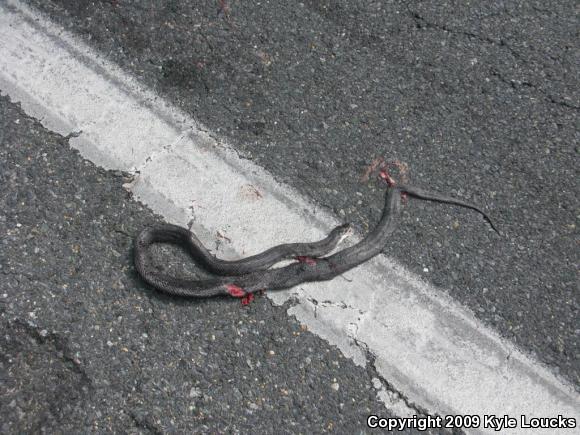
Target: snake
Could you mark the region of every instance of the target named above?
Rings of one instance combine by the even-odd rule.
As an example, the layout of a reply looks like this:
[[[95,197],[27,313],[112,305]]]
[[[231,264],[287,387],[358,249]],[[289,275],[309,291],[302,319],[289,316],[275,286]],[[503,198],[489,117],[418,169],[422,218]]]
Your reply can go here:
[[[329,255],[339,244],[353,233],[353,225],[345,224],[335,227],[326,238],[316,242],[280,244],[255,255],[238,260],[228,261],[217,258],[207,249],[192,231],[176,225],[164,224],[146,228],[139,233],[134,242],[134,261],[137,272],[145,282],[162,292],[176,296],[192,298],[204,298],[225,295],[242,298],[257,292],[287,289],[303,283],[318,281],[328,281],[356,267],[381,253],[388,243],[395,226],[396,218],[400,211],[402,193],[419,199],[451,204],[475,210],[483,216],[497,233],[501,234],[487,213],[475,204],[413,186],[397,184],[388,186],[385,192],[385,201],[381,216],[375,227],[357,243]],[[166,243],[182,245],[199,264],[214,275],[212,278],[196,280],[171,276],[163,273],[157,272],[150,262],[149,248],[156,243]],[[272,268],[276,263],[289,259],[298,260],[283,267]]]

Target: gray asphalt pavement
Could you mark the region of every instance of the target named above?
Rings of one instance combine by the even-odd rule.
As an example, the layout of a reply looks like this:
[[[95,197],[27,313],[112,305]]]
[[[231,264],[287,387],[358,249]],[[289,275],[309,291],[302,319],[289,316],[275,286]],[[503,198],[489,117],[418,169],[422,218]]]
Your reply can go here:
[[[412,183],[481,203],[494,217],[506,237],[498,238],[478,215],[453,208],[414,203],[406,208],[399,232],[385,252],[448,292],[485,322],[575,384],[580,385],[580,343],[578,275],[578,132],[580,51],[578,46],[576,1],[469,2],[327,1],[201,2],[171,0],[145,3],[137,1],[88,2],[30,1],[132,73],[231,142],[243,157],[254,160],[279,178],[364,230],[378,218],[382,202],[379,183],[359,181],[366,167],[379,155],[406,163]]]
[[[384,1],[225,2],[159,1],[29,1],[233,144],[241,156],[259,163],[277,177],[364,231],[377,220],[383,203],[380,182],[360,180],[367,166],[379,156],[405,163],[412,183],[483,204],[505,235],[498,237],[476,213],[410,200],[387,253],[470,308],[478,317],[580,389],[580,297],[578,289],[579,144],[578,11],[575,2],[445,3]],[[124,174],[103,171],[78,156],[63,137],[48,131],[4,97],[0,96],[0,366],[0,433],[126,431],[130,433],[205,432],[360,433],[370,412],[388,416],[371,385],[377,372],[359,368],[263,298],[244,308],[235,300],[181,301],[155,293],[138,279],[132,266],[131,243],[136,231],[160,219],[130,198],[122,187]],[[164,250],[170,270],[188,267],[188,257]]]
[[[44,129],[38,121],[30,118],[5,96],[0,95],[0,376],[0,433],[370,433],[366,425],[367,415],[392,416],[377,398],[375,387],[382,383],[373,366],[363,369],[286,315],[286,307],[275,307],[264,296],[243,307],[237,298],[188,301],[167,297],[149,288],[137,277],[132,264],[132,238],[140,229],[161,219],[131,199],[121,185],[126,181],[123,175],[98,168],[69,148],[67,139]],[[165,250],[157,259],[175,274],[191,262],[184,253]]]

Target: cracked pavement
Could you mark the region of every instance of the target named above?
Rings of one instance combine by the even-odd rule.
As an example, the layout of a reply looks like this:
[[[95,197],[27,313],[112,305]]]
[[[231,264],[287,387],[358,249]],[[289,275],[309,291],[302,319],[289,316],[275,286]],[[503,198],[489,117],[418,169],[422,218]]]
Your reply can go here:
[[[44,129],[40,123],[24,114],[7,96],[0,95],[0,245],[0,322],[3,333],[0,338],[0,429],[1,433],[46,432],[68,433],[107,432],[144,433],[186,432],[191,433],[315,433],[335,431],[365,434],[367,415],[391,416],[377,397],[377,392],[401,400],[372,370],[356,366],[336,349],[303,328],[285,313],[288,307],[275,307],[263,296],[244,308],[237,299],[224,298],[196,301],[178,300],[153,291],[138,279],[132,265],[132,236],[146,225],[161,220],[132,199],[122,185],[127,181],[125,174],[99,169],[69,148],[67,139]],[[164,248],[156,260],[173,273],[180,273],[191,264],[185,253]]]
[[[500,240],[484,230],[483,221],[465,211],[417,204],[403,211],[401,229],[386,252],[417,274],[446,290],[482,320],[580,388],[579,300],[577,284],[578,194],[578,65],[577,22],[574,2],[475,3],[469,8],[457,3],[329,1],[230,3],[229,19],[217,14],[214,1],[106,2],[31,1],[147,84],[231,142],[241,157],[253,160],[284,181],[364,231],[378,218],[383,199],[375,183],[359,183],[365,167],[378,156],[405,161],[416,184],[482,202],[507,236]],[[44,430],[131,430],[137,433],[191,430],[189,416],[206,431],[300,431],[361,430],[368,409],[384,414],[371,385],[395,395],[371,368],[362,370],[307,332],[263,298],[245,310],[228,300],[195,303],[177,302],[147,290],[133,274],[130,252],[132,234],[157,219],[125,196],[125,175],[98,170],[70,151],[62,137],[43,130],[4,98],[0,99],[1,266],[0,314],[5,335],[0,338],[2,382],[9,394],[1,397],[2,432]],[[166,267],[179,269],[189,261],[177,254]],[[338,380],[340,397],[336,397],[333,378]]]
[[[399,233],[385,252],[468,307],[481,320],[578,387],[580,382],[579,298],[577,288],[579,190],[577,180],[579,88],[578,81],[577,5],[573,2],[520,1],[507,3],[413,2],[392,1],[378,2],[335,0],[291,2],[227,2],[228,14],[219,13],[214,0],[201,2],[165,0],[145,5],[141,2],[64,2],[31,0],[37,6],[145,83],[233,144],[239,155],[264,167],[277,178],[364,231],[378,219],[382,202],[378,183],[360,183],[360,177],[375,158],[397,159],[409,166],[411,183],[482,204],[497,222],[505,237],[499,239],[489,232],[479,217],[462,210],[414,203],[403,211]]]

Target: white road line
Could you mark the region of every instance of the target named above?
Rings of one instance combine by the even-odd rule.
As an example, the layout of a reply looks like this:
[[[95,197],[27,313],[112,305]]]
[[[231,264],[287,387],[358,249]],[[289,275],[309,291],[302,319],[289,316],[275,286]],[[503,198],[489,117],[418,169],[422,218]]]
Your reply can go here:
[[[335,218],[320,211],[289,188],[279,184],[263,169],[239,158],[221,139],[209,134],[193,119],[168,104],[65,32],[16,1],[0,1],[0,90],[21,102],[27,112],[41,119],[48,128],[65,134],[82,129],[82,135],[70,141],[87,158],[104,167],[141,172],[133,188],[136,197],[173,222],[184,224],[194,217],[197,231],[210,246],[219,231],[233,242],[220,252],[224,258],[249,254],[284,241],[318,239],[337,223]],[[413,403],[439,414],[509,415],[518,419],[518,426],[508,433],[529,432],[520,428],[519,417],[572,417],[580,425],[580,398],[573,388],[478,322],[469,312],[386,257],[380,257],[350,272],[351,282],[338,278],[329,283],[308,284],[285,292],[267,293],[277,304],[295,296],[299,303],[288,311],[315,332],[337,346],[358,364],[367,364],[364,346],[375,355],[377,371]],[[477,432],[494,432],[481,426]],[[552,428],[545,433],[558,433]]]

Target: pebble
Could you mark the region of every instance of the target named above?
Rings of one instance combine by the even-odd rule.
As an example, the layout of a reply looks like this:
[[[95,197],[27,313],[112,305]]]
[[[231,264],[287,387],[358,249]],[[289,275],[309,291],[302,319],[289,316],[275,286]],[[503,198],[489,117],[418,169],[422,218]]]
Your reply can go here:
[[[202,394],[201,390],[195,387],[192,387],[189,393],[189,397],[192,398],[198,398],[202,396]]]

